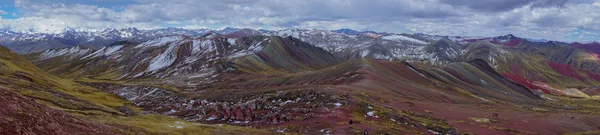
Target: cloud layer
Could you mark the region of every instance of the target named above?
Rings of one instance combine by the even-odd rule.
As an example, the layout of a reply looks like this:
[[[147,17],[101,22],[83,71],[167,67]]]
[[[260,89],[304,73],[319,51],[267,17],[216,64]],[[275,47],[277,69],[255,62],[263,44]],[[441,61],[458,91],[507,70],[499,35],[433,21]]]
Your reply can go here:
[[[58,3],[49,3],[44,0],[15,0],[12,6],[18,9],[18,13],[7,12],[0,7],[0,14],[19,14],[17,18],[12,19],[0,18],[0,29],[19,31],[50,32],[59,32],[66,28],[83,29],[92,29],[134,27],[149,29],[164,27],[203,28],[244,27],[260,29],[280,29],[287,28],[328,29],[351,28],[361,30],[369,30],[400,33],[421,33],[445,35],[488,36],[501,35],[511,33],[524,37],[574,41],[599,40],[600,26],[600,0],[476,0],[374,0],[370,1],[358,0],[207,0],[132,0],[128,1],[120,0],[91,0],[83,3],[77,0],[58,0]]]

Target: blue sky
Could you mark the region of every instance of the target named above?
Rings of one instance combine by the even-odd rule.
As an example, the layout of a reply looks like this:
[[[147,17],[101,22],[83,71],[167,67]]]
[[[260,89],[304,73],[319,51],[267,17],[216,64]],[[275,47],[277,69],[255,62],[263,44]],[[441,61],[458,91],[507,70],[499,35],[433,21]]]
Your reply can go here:
[[[523,37],[537,39],[545,39],[565,41],[600,41],[600,0],[440,0],[302,0],[144,0],[2,0],[0,4],[0,29],[4,30],[55,33],[70,28],[81,30],[112,28],[136,27],[142,29],[152,29],[166,27],[177,27],[195,29],[199,28],[220,29],[227,27],[232,27],[262,29],[280,29],[291,28],[314,29],[326,29],[330,30],[344,28],[400,33],[421,33],[441,35],[480,36],[497,36],[511,33]]]
[[[0,16],[5,19],[13,19],[18,17],[18,8],[15,6],[13,1],[3,1],[1,2],[0,3]]]

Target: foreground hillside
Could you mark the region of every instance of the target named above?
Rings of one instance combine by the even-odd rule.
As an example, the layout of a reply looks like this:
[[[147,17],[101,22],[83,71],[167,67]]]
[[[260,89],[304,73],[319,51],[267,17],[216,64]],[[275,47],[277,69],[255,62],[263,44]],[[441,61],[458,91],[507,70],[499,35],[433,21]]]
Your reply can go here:
[[[275,132],[310,134],[360,134],[366,131],[373,134],[556,134],[586,132],[593,133],[600,130],[599,101],[597,90],[598,62],[592,55],[562,43],[546,42],[532,42],[510,35],[492,38],[476,39],[421,38],[432,43],[404,46],[389,55],[403,58],[378,57],[387,52],[370,52],[365,55],[349,58],[331,49],[318,47],[295,37],[310,38],[306,35],[280,36],[245,35],[234,31],[235,36],[209,33],[199,37],[173,36],[163,37],[139,43],[129,42],[117,42],[98,50],[76,47],[50,50],[25,56],[42,69],[60,77],[75,80],[68,82],[118,96],[124,104],[131,104],[132,111],[144,114],[158,114],[151,117],[171,116],[195,123],[232,125],[231,129],[250,127]],[[116,121],[130,117],[108,118],[105,114],[97,117],[85,117],[92,121]],[[119,110],[112,115],[126,115],[128,111]],[[121,105],[100,104],[110,109]],[[348,47],[348,52],[361,52]],[[386,40],[407,38],[397,36]]]
[[[0,89],[2,105],[0,111],[0,123],[3,123],[0,129],[1,134],[165,134],[216,133],[233,134],[241,131],[251,133],[265,133],[260,131],[251,129],[225,126],[214,126],[190,123],[183,120],[159,115],[145,114],[139,114],[140,108],[132,106],[130,102],[117,96],[95,88],[77,83],[70,80],[62,79],[41,70],[22,57],[3,47],[0,47]]]

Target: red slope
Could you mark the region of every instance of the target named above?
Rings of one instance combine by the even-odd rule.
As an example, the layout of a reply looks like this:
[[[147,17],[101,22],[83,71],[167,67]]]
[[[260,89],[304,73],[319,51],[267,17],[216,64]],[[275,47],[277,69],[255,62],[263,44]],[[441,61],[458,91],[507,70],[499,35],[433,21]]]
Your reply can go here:
[[[530,81],[523,77],[519,75],[507,73],[503,73],[503,77],[504,76],[509,79],[515,82],[516,83],[523,85],[528,88],[532,90],[534,90],[538,89],[542,91],[547,94],[550,94],[550,90],[548,90],[544,88],[538,86],[534,84]]]
[[[559,73],[565,76],[576,78],[580,80],[584,80],[584,77],[579,74],[572,69],[569,65],[559,63],[551,62],[547,62],[547,63],[552,69],[558,73]]]

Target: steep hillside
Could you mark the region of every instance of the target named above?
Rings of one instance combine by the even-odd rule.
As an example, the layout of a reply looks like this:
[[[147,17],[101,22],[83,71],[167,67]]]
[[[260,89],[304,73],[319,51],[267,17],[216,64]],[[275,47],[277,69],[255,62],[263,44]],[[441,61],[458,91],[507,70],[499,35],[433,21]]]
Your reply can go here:
[[[1,56],[0,57],[0,83],[4,87],[8,89],[14,90],[22,95],[30,97],[49,104],[50,105],[69,110],[75,110],[90,111],[98,113],[123,114],[114,108],[124,105],[127,101],[123,100],[116,96],[102,92],[94,88],[75,83],[69,80],[65,80],[49,74],[36,67],[25,59],[4,47],[0,47]]]
[[[600,66],[600,62],[594,56],[565,44],[553,42],[542,43],[530,42],[525,42],[509,49],[508,50],[514,55],[507,62],[500,65],[497,69],[500,72],[508,74],[514,78],[518,76],[541,85],[547,84],[554,88],[563,90],[568,89],[579,91],[581,90],[594,89],[600,85],[598,81],[598,67]]]
[[[181,36],[162,37],[142,43],[118,42],[95,51],[89,52],[80,48],[68,48],[52,50],[41,53],[29,54],[25,56],[43,69],[53,74],[68,78],[87,78],[107,80],[151,79],[168,79],[170,84],[205,84],[218,80],[214,79],[221,71],[238,70],[245,72],[297,72],[321,69],[342,62],[338,58],[326,51],[291,37],[284,38],[276,36],[249,36],[238,38],[231,38],[215,33],[210,33],[197,38]],[[49,55],[59,51],[62,55]],[[149,80],[152,85],[156,84]]]
[[[342,62],[340,60],[328,52],[320,48],[311,45],[307,43],[291,37],[287,38],[270,38],[269,43],[262,48],[259,52],[234,60],[231,66],[235,68],[235,70],[239,70],[258,73],[263,72],[267,72],[281,70],[285,70],[282,72],[294,72],[307,71],[325,68]]]
[[[75,134],[79,133],[84,134],[180,134],[200,133],[205,134],[219,133],[230,134],[244,132],[259,134],[263,134],[268,132],[245,128],[226,126],[217,126],[189,123],[182,120],[158,115],[148,115],[143,113],[139,107],[131,106],[130,102],[117,96],[95,88],[51,75],[39,69],[17,54],[4,47],[0,47],[0,90],[3,109],[0,109],[0,123],[5,123],[0,126],[0,132],[4,134]]]
[[[70,115],[65,112],[53,109],[46,106],[12,91],[6,90],[0,87],[0,102],[2,102],[0,112],[0,134],[91,134],[89,133],[98,134],[124,134],[116,128],[106,125],[93,123],[79,119]]]
[[[504,63],[513,56],[512,55],[512,54],[504,49],[501,45],[499,45],[484,41],[480,42],[475,42],[467,44],[466,51],[460,58],[461,61],[472,61],[478,59],[484,60],[492,66],[495,67]]]
[[[459,61],[459,58],[462,54],[463,47],[447,38],[444,38],[423,48],[424,49],[422,50],[431,55],[429,56],[430,60],[429,61],[433,63],[439,63],[443,64],[445,63]]]

